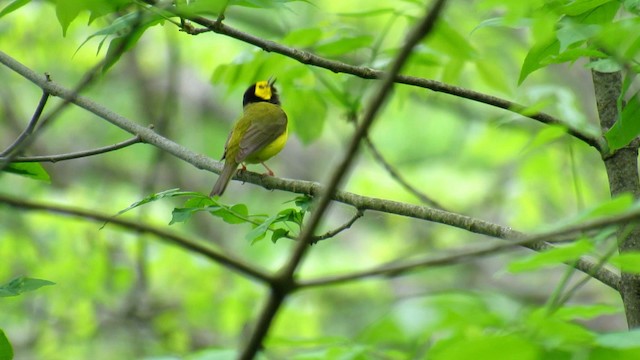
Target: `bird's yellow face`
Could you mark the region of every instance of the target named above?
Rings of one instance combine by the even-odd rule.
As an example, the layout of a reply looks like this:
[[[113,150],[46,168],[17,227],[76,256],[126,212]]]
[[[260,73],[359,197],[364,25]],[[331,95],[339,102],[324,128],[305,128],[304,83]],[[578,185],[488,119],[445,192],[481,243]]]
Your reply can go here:
[[[270,85],[268,81],[260,81],[256,83],[255,88],[255,95],[258,97],[267,101],[271,100],[272,95],[271,84]]]

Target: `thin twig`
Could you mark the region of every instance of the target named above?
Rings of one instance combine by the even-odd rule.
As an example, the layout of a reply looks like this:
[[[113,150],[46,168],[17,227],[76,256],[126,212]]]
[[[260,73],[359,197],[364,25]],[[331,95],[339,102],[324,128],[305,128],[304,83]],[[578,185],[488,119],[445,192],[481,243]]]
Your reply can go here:
[[[564,293],[556,302],[552,304],[552,308],[548,312],[553,312],[559,309],[581,288],[594,277],[589,274],[585,274],[582,279],[575,284]],[[606,253],[600,258],[596,265],[596,269],[605,266],[607,260],[617,253],[617,246],[614,246]]]
[[[335,237],[337,235],[343,231],[348,229],[360,218],[364,215],[364,211],[357,210],[353,217],[348,221],[339,227],[330,231],[326,232],[327,233],[321,235],[313,236],[310,241],[313,243]]]
[[[49,93],[43,90],[43,93],[36,108],[32,117],[24,131],[20,134],[14,142],[2,152],[0,153],[0,157],[4,157],[11,154],[15,149],[19,148],[24,141],[32,134],[41,116],[45,106],[49,97]],[[50,78],[48,74],[45,74],[45,76],[50,82]]]
[[[132,138],[115,144],[93,149],[74,152],[64,154],[32,156],[16,157],[11,160],[13,162],[50,162],[54,163],[56,162],[87,157],[98,155],[118,150],[138,143],[142,143],[143,141],[138,135]],[[0,162],[6,159],[4,158],[0,158]]]
[[[444,210],[446,209],[436,201],[431,198],[406,181],[400,172],[398,171],[385,159],[371,140],[369,136],[366,136],[363,140],[376,160],[381,164],[391,177],[409,192],[419,199],[422,203],[438,209]]]
[[[66,97],[63,97],[63,101],[59,104],[41,120],[33,132],[31,136],[26,137],[22,142],[17,145],[13,152],[0,161],[0,171],[10,164],[15,156],[32,144],[42,131],[42,129],[55,119],[68,105],[74,102],[73,100],[94,81],[106,62],[106,57],[84,74],[84,76],[76,86]],[[114,50],[113,54],[123,54],[130,37],[133,35],[135,27],[139,24],[142,13],[139,11],[138,22],[133,25],[131,30],[126,36],[125,40]],[[46,82],[52,82],[48,73],[45,77]],[[47,87],[40,86],[44,92],[47,92]],[[49,92],[47,97],[55,94]],[[26,69],[31,73],[34,73],[30,69]]]
[[[131,221],[94,211],[90,210],[53,204],[49,204],[42,202],[37,202],[15,198],[0,194],[0,202],[13,207],[29,210],[42,211],[66,215],[92,220],[103,223],[107,222],[111,225],[117,226],[138,232],[151,234],[166,242],[173,244],[185,249],[204,256],[224,266],[255,279],[264,282],[268,282],[272,279],[266,272],[232,257],[227,254],[222,254],[217,251],[199,243],[176,234],[166,231],[160,230],[157,226],[144,224],[139,221]]]

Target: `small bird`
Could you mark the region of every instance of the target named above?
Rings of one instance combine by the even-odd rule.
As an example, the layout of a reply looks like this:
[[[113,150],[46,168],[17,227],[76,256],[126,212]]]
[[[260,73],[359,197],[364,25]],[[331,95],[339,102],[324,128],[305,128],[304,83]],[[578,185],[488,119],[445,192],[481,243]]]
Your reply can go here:
[[[243,114],[236,122],[226,141],[224,153],[222,157],[225,161],[223,169],[209,196],[222,195],[231,179],[237,170],[239,163],[246,170],[244,163],[249,163],[253,164],[260,163],[267,169],[267,174],[273,176],[273,172],[264,162],[280,152],[285,145],[288,137],[288,119],[286,113],[281,109],[278,93],[274,86],[275,80],[271,78],[266,81],[260,81],[249,87],[245,92],[243,98]]]

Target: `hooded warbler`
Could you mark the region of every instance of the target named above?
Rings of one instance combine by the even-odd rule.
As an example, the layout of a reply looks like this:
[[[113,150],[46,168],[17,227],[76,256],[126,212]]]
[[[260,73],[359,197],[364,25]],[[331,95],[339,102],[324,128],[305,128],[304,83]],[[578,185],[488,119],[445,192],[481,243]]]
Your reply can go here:
[[[280,101],[276,88],[274,87],[275,79],[270,79],[266,81],[260,81],[249,87],[245,92],[243,98],[243,114],[236,122],[227,139],[222,157],[225,161],[223,169],[209,196],[222,195],[240,163],[245,170],[244,162],[253,164],[260,163],[267,169],[267,174],[273,176],[273,171],[266,166],[264,162],[280,152],[286,144],[288,133],[288,121],[287,116],[280,106]]]

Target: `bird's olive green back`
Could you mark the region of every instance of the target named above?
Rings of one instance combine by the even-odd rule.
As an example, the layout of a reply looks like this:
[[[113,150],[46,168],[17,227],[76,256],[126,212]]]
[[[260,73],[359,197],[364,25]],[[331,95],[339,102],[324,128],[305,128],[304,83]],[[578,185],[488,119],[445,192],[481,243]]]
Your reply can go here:
[[[225,155],[228,160],[232,160],[237,163],[243,163],[247,157],[259,151],[276,140],[287,130],[287,117],[283,110],[279,106],[266,102],[258,102],[249,104],[245,106],[243,114],[234,127],[228,140]],[[272,154],[265,154],[264,159],[269,158],[277,153],[277,151]]]

